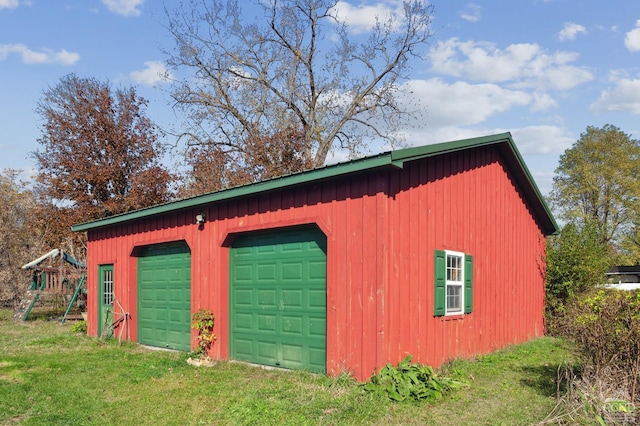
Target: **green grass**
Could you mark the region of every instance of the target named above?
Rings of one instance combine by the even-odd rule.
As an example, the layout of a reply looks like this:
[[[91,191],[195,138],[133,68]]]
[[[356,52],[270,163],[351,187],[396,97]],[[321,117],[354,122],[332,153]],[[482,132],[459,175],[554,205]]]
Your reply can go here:
[[[454,362],[445,367],[443,374],[469,381],[470,387],[455,391],[436,403],[395,403],[365,392],[348,376],[333,378],[301,372],[267,370],[231,362],[220,362],[210,368],[195,368],[186,363],[187,354],[150,350],[128,343],[118,346],[116,342],[104,342],[70,332],[71,323],[61,325],[54,321],[13,322],[9,311],[0,311],[0,424],[47,425],[136,424],[191,425],[262,424],[266,425],[335,424],[388,424],[467,425],[484,424],[529,425],[542,421],[555,405],[557,367],[571,358],[571,352],[561,340],[544,338],[471,360]]]

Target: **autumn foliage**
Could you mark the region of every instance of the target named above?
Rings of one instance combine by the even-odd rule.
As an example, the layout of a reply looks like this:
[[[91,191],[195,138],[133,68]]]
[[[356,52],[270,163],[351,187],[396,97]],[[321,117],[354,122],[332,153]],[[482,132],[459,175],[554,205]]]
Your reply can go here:
[[[245,141],[243,149],[232,148],[219,144],[214,143],[192,146],[187,151],[186,162],[189,168],[188,182],[181,192],[181,196],[192,196],[250,183],[274,178],[280,176],[299,172],[312,168],[313,162],[310,156],[305,155],[303,132],[290,128],[258,137],[252,137]]]
[[[43,208],[42,212],[55,229],[50,229],[48,242],[54,246],[62,244],[71,224],[100,218],[168,201],[171,175],[159,162],[163,151],[158,141],[158,130],[144,113],[148,101],[136,94],[135,88],[120,88],[113,91],[109,83],[104,83],[92,78],[81,78],[71,74],[63,77],[57,85],[46,90],[36,109],[44,120],[41,130],[43,135],[38,139],[41,149],[33,153],[38,165],[37,192]]]

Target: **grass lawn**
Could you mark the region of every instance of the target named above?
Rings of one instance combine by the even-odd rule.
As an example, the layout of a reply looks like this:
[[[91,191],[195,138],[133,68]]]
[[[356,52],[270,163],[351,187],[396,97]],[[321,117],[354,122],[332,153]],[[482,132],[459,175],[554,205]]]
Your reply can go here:
[[[349,377],[330,378],[307,373],[266,370],[238,363],[220,362],[210,368],[189,366],[186,362],[187,354],[149,350],[130,343],[105,342],[70,332],[71,323],[62,325],[55,321],[14,322],[11,318],[12,311],[0,310],[0,425],[128,425],[199,425],[253,424],[276,425],[326,424],[331,425],[368,424],[391,425],[401,424],[452,425],[530,425],[542,421],[555,406],[557,367],[572,358],[571,351],[562,340],[543,338],[471,360],[456,361],[444,368],[447,376],[469,380],[470,387],[455,391],[436,403],[395,403],[365,392]]]

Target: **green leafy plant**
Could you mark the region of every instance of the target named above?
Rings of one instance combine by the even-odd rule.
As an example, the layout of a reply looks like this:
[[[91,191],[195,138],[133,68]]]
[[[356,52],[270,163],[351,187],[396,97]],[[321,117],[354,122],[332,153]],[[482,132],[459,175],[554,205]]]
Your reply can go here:
[[[593,221],[587,221],[581,224],[569,223],[564,226],[560,235],[552,237],[547,240],[547,248],[546,261],[547,265],[546,276],[546,305],[548,317],[555,328],[554,316],[561,316],[565,309],[566,304],[595,288],[605,282],[605,274],[613,262],[609,253],[609,246],[603,242],[597,223]],[[552,326],[551,331],[557,331]]]
[[[75,323],[70,327],[70,332],[73,333],[77,333],[86,334],[87,332],[87,325],[86,321],[82,320]]]
[[[209,349],[217,337],[213,332],[215,321],[215,317],[211,310],[201,308],[197,312],[193,314],[192,318],[191,327],[197,330],[198,334],[197,338],[198,342],[198,346],[194,352],[195,355],[203,357],[207,355]]]
[[[395,367],[389,364],[382,368],[379,373],[371,377],[369,381],[363,385],[365,390],[380,395],[385,395],[390,399],[394,401],[399,401],[412,400],[419,401],[424,400],[432,402],[441,398],[452,389],[464,386],[464,383],[443,377],[438,377],[431,366],[415,363],[411,364],[412,356],[408,355]]]

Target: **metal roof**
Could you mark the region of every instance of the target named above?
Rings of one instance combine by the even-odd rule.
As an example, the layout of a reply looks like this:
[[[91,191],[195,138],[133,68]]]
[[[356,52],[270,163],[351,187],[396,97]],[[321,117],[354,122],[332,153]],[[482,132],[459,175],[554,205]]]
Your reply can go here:
[[[558,232],[558,225],[516,147],[510,133],[500,134],[391,151],[359,159],[283,176],[268,180],[157,205],[72,226],[72,231],[85,231],[175,211],[187,209],[231,199],[253,195],[361,172],[371,171],[378,168],[391,167],[403,168],[404,163],[428,157],[485,146],[495,145],[501,153],[529,203],[544,231],[548,235]]]

